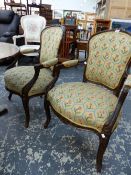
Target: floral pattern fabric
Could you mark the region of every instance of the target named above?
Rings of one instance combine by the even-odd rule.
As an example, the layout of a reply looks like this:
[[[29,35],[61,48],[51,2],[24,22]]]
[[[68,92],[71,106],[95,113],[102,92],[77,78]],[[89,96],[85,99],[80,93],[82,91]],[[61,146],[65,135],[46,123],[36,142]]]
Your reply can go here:
[[[48,99],[55,110],[57,112],[63,116],[65,118],[71,122],[80,126],[86,127],[89,128],[94,129],[101,133],[102,129],[102,128],[105,123],[111,116],[111,115],[115,108],[118,101],[117,97],[111,93],[111,92],[100,86],[90,83],[74,82],[76,83],[66,83],[59,85],[58,85],[51,90],[48,94]]]
[[[41,63],[50,59],[57,58],[57,55],[61,39],[62,39],[63,32],[61,27],[53,27],[51,28],[46,28],[42,33],[41,38],[41,42],[40,57],[40,61]]]
[[[89,56],[86,69],[85,75],[88,80],[100,83],[112,89],[114,89],[118,86],[125,69],[128,62],[131,57],[131,38],[128,34],[120,32],[105,32],[95,36],[90,40],[89,45]]]
[[[56,58],[59,46],[62,36],[63,32],[61,28],[62,27],[51,27],[44,29],[41,35],[41,39],[40,58],[40,63],[47,66],[53,65],[57,63],[58,59]],[[33,77],[35,72],[33,66],[22,66],[18,67],[15,67],[5,72],[5,86],[10,90],[17,92],[17,93],[22,94],[22,89]],[[29,96],[35,95],[41,93],[43,93],[45,88],[53,79],[52,73],[52,69],[51,68],[49,69],[44,68],[40,70],[40,73],[37,80],[29,92]]]
[[[5,86],[10,90],[12,90],[20,94],[22,94],[22,88],[33,78],[35,71],[33,66],[21,66],[19,67],[15,67],[6,71],[5,74],[4,78],[5,80]],[[29,96],[41,93],[43,93],[46,86],[53,80],[52,71],[49,69],[48,69],[45,68],[40,70],[39,76],[35,83],[29,92]]]

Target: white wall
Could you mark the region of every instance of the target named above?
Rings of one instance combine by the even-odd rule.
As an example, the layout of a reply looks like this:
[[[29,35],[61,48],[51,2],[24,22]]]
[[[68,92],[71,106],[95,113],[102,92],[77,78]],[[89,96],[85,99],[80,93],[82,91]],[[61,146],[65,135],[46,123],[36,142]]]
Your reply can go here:
[[[51,5],[52,4],[54,9],[58,9],[73,10],[79,10],[93,12],[96,10],[94,9],[96,6],[96,0],[43,0],[45,1],[43,2],[48,4],[49,1]]]
[[[53,9],[69,10],[79,10],[89,12],[95,12],[96,2],[96,0],[43,0],[43,3],[46,4],[51,4]],[[0,6],[4,6],[3,5],[4,0],[0,0]],[[22,0],[22,2],[26,4],[26,0]],[[41,0],[37,0],[35,1],[39,3],[40,1]],[[15,2],[19,2],[19,0],[15,0]],[[32,1],[30,0],[29,0],[30,2]]]

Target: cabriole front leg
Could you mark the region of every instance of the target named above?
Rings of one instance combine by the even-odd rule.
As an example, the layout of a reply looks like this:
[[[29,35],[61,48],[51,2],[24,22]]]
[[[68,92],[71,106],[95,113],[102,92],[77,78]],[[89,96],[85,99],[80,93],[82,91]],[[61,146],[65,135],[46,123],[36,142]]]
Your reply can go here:
[[[103,156],[107,147],[110,137],[111,136],[104,136],[103,138],[101,134],[100,138],[98,150],[97,155],[96,164],[97,172],[101,172],[102,166],[102,164]]]
[[[29,108],[29,100],[28,96],[24,96],[26,97],[22,97],[23,106],[25,111],[25,117],[26,115],[25,122],[25,127],[28,128],[29,126],[30,117]]]
[[[46,116],[46,120],[44,124],[44,128],[46,129],[47,128],[49,124],[51,119],[50,108],[48,100],[46,99],[46,95],[44,101],[44,105]]]

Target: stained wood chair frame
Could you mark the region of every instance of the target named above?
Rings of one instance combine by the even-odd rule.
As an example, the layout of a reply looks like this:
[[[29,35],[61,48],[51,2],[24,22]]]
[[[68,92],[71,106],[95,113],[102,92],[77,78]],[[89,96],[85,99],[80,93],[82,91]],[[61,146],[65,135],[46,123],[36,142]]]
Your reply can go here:
[[[43,91],[44,92],[34,95],[28,96],[28,94],[31,88],[32,88],[39,76],[40,70],[44,68],[49,68],[45,66],[44,65],[39,63],[40,64],[33,65],[35,66],[34,67],[35,72],[34,75],[30,81],[22,88],[22,95],[19,93],[11,90],[6,87],[5,87],[8,92],[9,90],[9,94],[8,99],[11,100],[12,95],[15,94],[21,97],[23,105],[25,112],[25,127],[28,128],[30,119],[29,104],[29,102],[30,98],[38,96],[42,96],[41,97],[46,94],[47,94],[47,93],[50,89],[54,87],[55,83],[57,80],[59,76],[59,73],[55,68],[56,65],[54,65],[54,68],[52,72],[53,79]],[[21,55],[22,55],[20,52],[19,55],[15,58],[14,62],[6,69],[9,69],[15,66],[17,61],[20,59],[21,59]],[[42,32],[46,30],[50,27],[45,27],[47,28],[44,28]],[[41,49],[41,43],[40,45],[40,51]],[[40,63],[40,55],[39,57],[39,61]],[[62,40],[62,38],[60,42],[61,44]],[[55,27],[55,26],[51,26],[51,27]],[[57,26],[57,27],[61,27],[59,26]]]
[[[112,91],[118,98],[118,102],[112,116],[104,125],[101,133],[100,133],[96,130],[87,127],[83,127],[73,123],[70,121],[66,119],[56,111],[55,110],[51,104],[47,99],[47,93],[49,92],[46,92],[44,103],[46,114],[47,118],[45,123],[44,124],[44,128],[47,128],[49,124],[51,119],[50,108],[50,106],[56,116],[58,116],[59,119],[66,124],[69,124],[76,127],[93,131],[94,133],[98,135],[99,139],[99,145],[96,160],[96,166],[97,172],[101,172],[103,156],[107,147],[111,136],[113,132],[113,128],[117,120],[118,116],[118,115],[125,100],[130,88],[126,86],[124,86],[124,82],[126,79],[129,73],[129,70],[131,66],[131,58],[130,58],[128,63],[127,63],[125,71],[123,75],[117,88],[113,90],[107,87],[108,86],[101,85]],[[57,72],[60,72],[61,69],[66,68],[63,64],[60,64],[56,66],[55,69],[57,69]],[[102,33],[103,33],[103,31],[101,32],[97,33],[90,38],[87,50],[89,54],[89,49],[90,41],[93,37]],[[85,67],[85,68],[83,76],[83,82],[90,82],[92,81],[87,80],[85,76],[86,66]],[[109,31],[104,31],[105,32],[111,32],[115,30],[107,30]],[[92,83],[100,85],[102,84],[98,83],[92,82]],[[125,33],[127,32],[121,31],[119,31]],[[88,59],[87,57],[87,61],[88,63]],[[131,34],[128,35],[131,36]]]

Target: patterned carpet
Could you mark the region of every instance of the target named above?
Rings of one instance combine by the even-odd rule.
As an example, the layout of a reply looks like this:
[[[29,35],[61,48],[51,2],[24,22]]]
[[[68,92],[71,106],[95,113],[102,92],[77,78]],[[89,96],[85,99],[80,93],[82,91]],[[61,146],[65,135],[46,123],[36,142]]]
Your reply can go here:
[[[44,130],[43,125],[45,118],[45,114],[43,104],[43,99],[38,97],[31,99],[30,104],[31,117],[30,126],[28,129],[24,128],[24,113],[21,100],[19,97],[14,95],[10,103],[7,98],[8,94],[4,87],[3,75],[5,71],[5,67],[0,67],[0,105],[5,104],[9,111],[7,115],[0,117],[0,175],[97,175],[95,167],[95,159],[97,151],[98,143],[98,137],[91,132],[81,130],[64,124],[53,114],[52,120],[50,124],[48,129]],[[104,157],[103,164],[102,175],[131,175],[131,92],[127,98],[123,108],[123,116],[119,126],[112,136]],[[81,81],[83,68],[82,66],[78,66],[78,67],[62,71],[59,79],[57,83],[60,83],[72,81]]]

